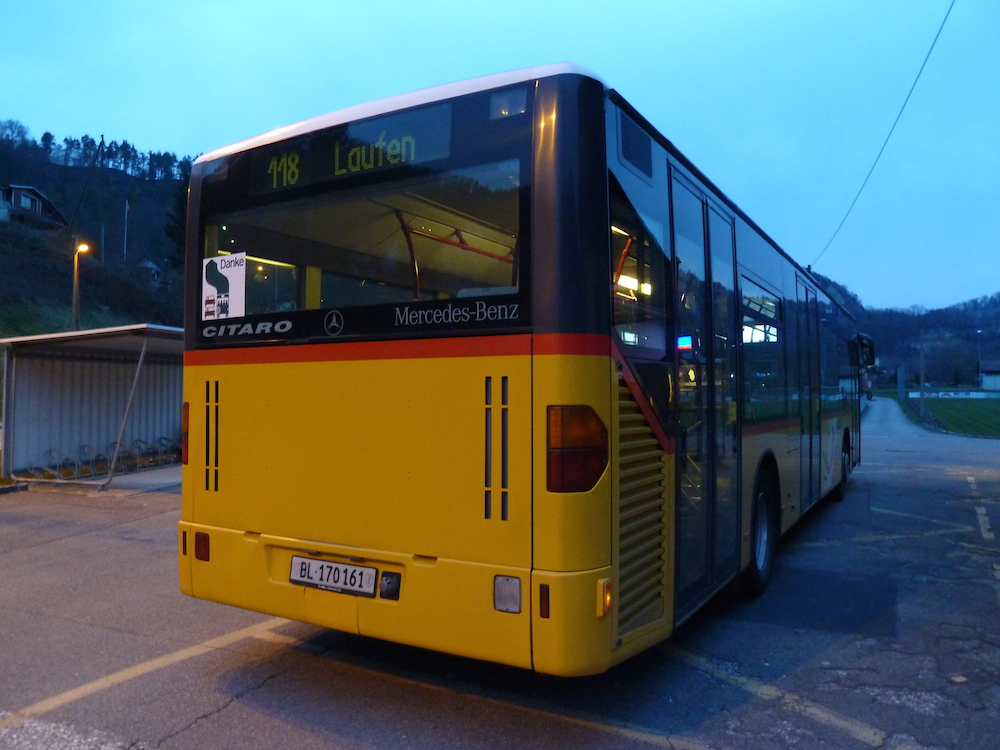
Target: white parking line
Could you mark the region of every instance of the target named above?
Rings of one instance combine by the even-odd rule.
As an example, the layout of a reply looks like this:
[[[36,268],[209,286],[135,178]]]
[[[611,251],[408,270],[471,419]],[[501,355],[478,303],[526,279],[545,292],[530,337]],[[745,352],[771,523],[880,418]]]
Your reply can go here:
[[[977,516],[982,536],[985,540],[994,540],[995,536],[992,530],[991,524],[985,507],[979,506],[976,508]]]

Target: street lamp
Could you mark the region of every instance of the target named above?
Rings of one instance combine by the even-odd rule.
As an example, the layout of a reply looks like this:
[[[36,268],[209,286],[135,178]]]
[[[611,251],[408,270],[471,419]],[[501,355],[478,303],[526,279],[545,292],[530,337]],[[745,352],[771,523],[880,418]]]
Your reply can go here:
[[[86,243],[79,243],[76,248],[74,254],[73,298],[72,302],[73,330],[75,331],[79,330],[79,254],[88,252],[90,248]]]

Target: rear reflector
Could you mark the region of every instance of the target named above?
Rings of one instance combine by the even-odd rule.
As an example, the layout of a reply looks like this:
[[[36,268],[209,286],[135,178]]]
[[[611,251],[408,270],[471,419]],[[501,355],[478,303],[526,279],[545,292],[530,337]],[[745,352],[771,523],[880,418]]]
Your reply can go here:
[[[210,561],[210,538],[208,534],[203,532],[195,532],[195,539],[194,548],[195,554],[195,558],[202,561]]]
[[[583,492],[592,489],[603,474],[608,462],[608,434],[605,425],[590,406],[549,406],[547,413],[547,489],[551,492]]]
[[[549,584],[540,584],[539,591],[540,595],[539,604],[539,614],[541,618],[548,619],[550,615],[549,610]]]

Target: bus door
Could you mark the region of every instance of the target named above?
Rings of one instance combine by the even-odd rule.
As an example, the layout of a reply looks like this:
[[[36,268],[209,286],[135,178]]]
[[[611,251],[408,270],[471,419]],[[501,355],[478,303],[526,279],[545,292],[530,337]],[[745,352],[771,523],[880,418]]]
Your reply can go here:
[[[736,574],[739,564],[739,474],[737,403],[737,303],[735,290],[734,229],[731,220],[711,207],[708,212],[712,294],[711,299],[713,329],[710,383],[712,387],[712,427],[714,499],[714,518],[712,562],[713,579],[716,583]]]
[[[808,288],[800,277],[797,281],[798,323],[798,353],[797,362],[799,414],[801,421],[800,444],[801,474],[801,511],[805,510],[818,501],[820,493],[820,399],[821,395],[819,361],[818,303],[815,290]]]
[[[677,409],[677,457],[676,554],[677,615],[682,617],[703,601],[705,596],[737,571],[739,518],[737,509],[738,467],[736,428],[736,316],[733,227],[729,220],[703,202],[682,180],[675,178],[672,183],[672,194],[676,279],[678,378]]]

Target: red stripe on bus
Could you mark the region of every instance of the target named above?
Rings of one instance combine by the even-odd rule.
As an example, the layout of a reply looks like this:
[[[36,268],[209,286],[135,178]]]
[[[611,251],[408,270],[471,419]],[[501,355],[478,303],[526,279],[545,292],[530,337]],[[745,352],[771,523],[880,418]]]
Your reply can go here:
[[[611,356],[611,340],[609,336],[597,334],[537,334],[532,337],[533,341],[533,353],[543,355],[596,355]]]
[[[262,364],[407,359],[430,359],[437,358],[527,355],[531,353],[531,337],[527,335],[485,337],[463,337],[432,339],[332,343],[190,351],[185,353],[184,362],[186,366],[205,365]]]
[[[373,360],[526,355],[530,354],[559,355],[610,355],[610,337],[603,335],[581,334],[541,334],[480,337],[463,337],[393,341],[350,342],[189,351],[184,354],[185,365],[211,365]]]
[[[611,343],[612,356],[617,364],[625,382],[642,413],[661,446],[668,455],[674,455],[674,442],[667,435],[660,424],[659,420],[642,391],[640,385],[628,366],[618,347],[613,343]]]

